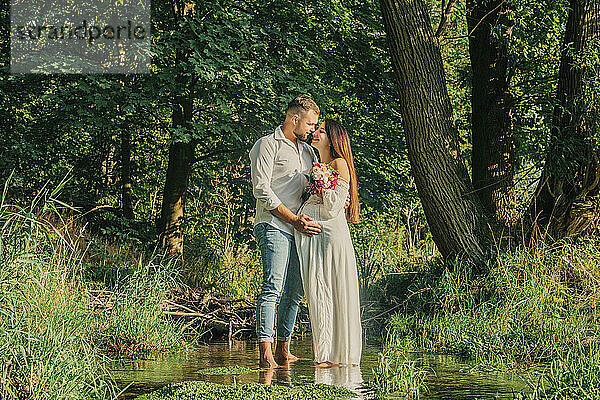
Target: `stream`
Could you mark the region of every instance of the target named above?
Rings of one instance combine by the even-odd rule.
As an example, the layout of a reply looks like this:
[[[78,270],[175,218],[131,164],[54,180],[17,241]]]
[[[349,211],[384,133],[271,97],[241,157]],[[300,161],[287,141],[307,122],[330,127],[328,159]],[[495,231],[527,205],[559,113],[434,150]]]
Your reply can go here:
[[[373,380],[373,369],[377,368],[378,354],[381,350],[378,345],[366,343],[363,348],[363,354],[360,366],[349,367],[315,368],[312,362],[312,344],[310,336],[292,342],[292,352],[301,359],[288,369],[265,370],[241,375],[205,375],[197,372],[203,368],[239,366],[257,369],[258,359],[258,349],[255,341],[233,341],[229,343],[215,343],[195,348],[187,352],[148,360],[124,360],[114,361],[108,365],[108,369],[123,392],[119,398],[129,399],[171,383],[192,380],[202,380],[225,384],[256,382],[292,386],[315,382],[345,387],[357,393],[360,399],[375,399],[375,389],[369,382]],[[469,372],[472,366],[452,356],[420,353],[409,353],[408,359],[416,362],[419,368],[431,372],[426,380],[427,391],[422,394],[422,399],[516,399],[516,394],[526,389],[526,385],[518,377],[508,374]]]

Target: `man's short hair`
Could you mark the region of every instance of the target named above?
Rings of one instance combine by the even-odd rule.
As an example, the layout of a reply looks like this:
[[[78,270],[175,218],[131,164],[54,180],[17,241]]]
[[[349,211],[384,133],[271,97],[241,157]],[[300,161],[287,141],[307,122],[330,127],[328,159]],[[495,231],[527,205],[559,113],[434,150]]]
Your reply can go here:
[[[300,96],[293,99],[288,105],[286,113],[296,113],[307,112],[312,109],[318,116],[320,114],[320,110],[316,103],[312,99],[307,97]]]

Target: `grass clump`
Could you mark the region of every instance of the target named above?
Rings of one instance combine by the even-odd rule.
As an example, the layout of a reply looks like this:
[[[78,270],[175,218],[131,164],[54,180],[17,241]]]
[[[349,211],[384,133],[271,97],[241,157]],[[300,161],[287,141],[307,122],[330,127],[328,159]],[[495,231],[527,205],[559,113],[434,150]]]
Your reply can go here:
[[[563,243],[557,246],[533,249],[525,249],[502,255],[486,277],[472,278],[459,263],[453,270],[447,268],[438,273],[433,270],[422,273],[413,278],[394,278],[401,281],[389,286],[401,288],[394,296],[408,298],[405,307],[391,318],[388,346],[452,353],[474,361],[481,366],[509,368],[519,368],[533,364],[550,362],[580,343],[594,341],[598,336],[598,325],[596,319],[597,302],[600,286],[600,242],[593,240],[583,240],[576,243]],[[421,293],[411,297],[410,293]]]
[[[205,368],[198,371],[196,373],[207,375],[237,375],[253,373],[260,371],[257,369],[252,369],[247,367],[241,366],[235,366],[221,367]]]
[[[75,229],[72,219],[68,222],[63,219],[62,204],[55,199],[58,191],[42,190],[28,208],[6,204],[4,195],[0,199],[0,399],[38,398],[43,399],[98,399],[113,398],[117,395],[116,386],[103,366],[106,359],[104,351],[110,349],[112,354],[124,355],[181,346],[180,337],[176,327],[163,318],[160,306],[164,291],[174,283],[167,268],[150,263],[131,266],[131,272],[123,275],[115,289],[115,302],[111,310],[96,311],[91,301],[90,289],[100,286],[85,279],[89,256],[85,229]]]
[[[150,260],[145,263],[140,262],[129,272],[112,285],[111,291],[116,293],[115,303],[109,315],[97,314],[95,321],[94,338],[96,343],[105,353],[118,357],[140,357],[163,351],[179,350],[186,346],[181,328],[181,324],[165,318],[162,311],[162,303],[167,292],[178,287],[177,273],[174,269],[174,265],[168,262],[156,262],[156,260]]]
[[[407,359],[404,353],[393,348],[386,348],[384,352],[379,354],[378,368],[374,370],[374,381],[378,396],[384,398],[390,395],[406,399],[419,399],[422,393],[427,391],[425,380],[429,372],[418,368],[416,361],[411,361]]]
[[[329,400],[353,398],[357,396],[354,392],[339,387],[322,384],[309,384],[294,388],[277,385],[265,385],[254,383],[250,383],[242,385],[225,385],[216,383],[199,381],[194,381],[168,385],[154,392],[138,396],[136,400],[177,400],[192,399],[215,400],[272,400],[276,399],[285,400]]]
[[[382,283],[389,291],[383,295],[396,301],[398,311],[388,321],[389,334],[385,342],[387,352],[413,350],[449,353],[471,361],[479,368],[489,370],[543,370],[538,380],[531,384],[532,392],[525,395],[534,398],[599,398],[600,382],[598,351],[600,334],[597,316],[598,296],[600,292],[600,242],[597,238],[566,241],[550,246],[512,251],[501,255],[485,276],[471,277],[468,267],[458,262],[453,265],[433,264],[425,269],[389,277]],[[381,373],[388,380],[402,381],[406,375],[400,362],[390,373]],[[386,371],[385,358],[379,368]],[[399,383],[381,383],[393,387]]]
[[[531,390],[527,395],[527,398],[535,400],[540,399],[558,400],[575,399],[596,399],[600,398],[600,347],[596,344],[589,348],[581,345],[572,349],[565,354],[553,360],[544,375],[539,380],[529,383]]]

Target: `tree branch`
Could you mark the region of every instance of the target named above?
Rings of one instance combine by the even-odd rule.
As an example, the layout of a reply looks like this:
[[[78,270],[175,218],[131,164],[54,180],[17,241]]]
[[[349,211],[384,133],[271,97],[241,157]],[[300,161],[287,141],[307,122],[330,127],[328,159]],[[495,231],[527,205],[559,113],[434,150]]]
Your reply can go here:
[[[500,8],[506,1],[507,0],[502,0],[495,8],[491,10],[480,19],[473,29],[469,32],[468,36],[470,37],[480,24],[490,15]]]
[[[449,0],[449,1],[445,9],[444,8],[444,0],[442,2],[442,6],[443,12],[437,29],[434,36],[439,38],[447,26],[457,0]]]
[[[216,150],[194,158],[194,163],[198,162],[203,161],[217,155],[235,153],[243,150],[245,149],[239,148],[225,148],[227,149],[222,149]]]

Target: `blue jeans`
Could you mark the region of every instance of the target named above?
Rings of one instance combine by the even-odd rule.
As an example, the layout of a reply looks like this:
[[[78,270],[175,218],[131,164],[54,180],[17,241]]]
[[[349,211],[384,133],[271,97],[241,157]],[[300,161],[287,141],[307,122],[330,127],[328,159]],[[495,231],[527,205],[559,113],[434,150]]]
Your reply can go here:
[[[277,309],[277,341],[290,341],[295,323],[298,307],[304,295],[302,286],[298,256],[293,236],[266,223],[260,223],[254,227],[254,233],[260,249],[263,267],[263,281],[260,293],[257,300],[256,319],[257,338],[259,342],[273,342],[275,319],[275,313]]]

